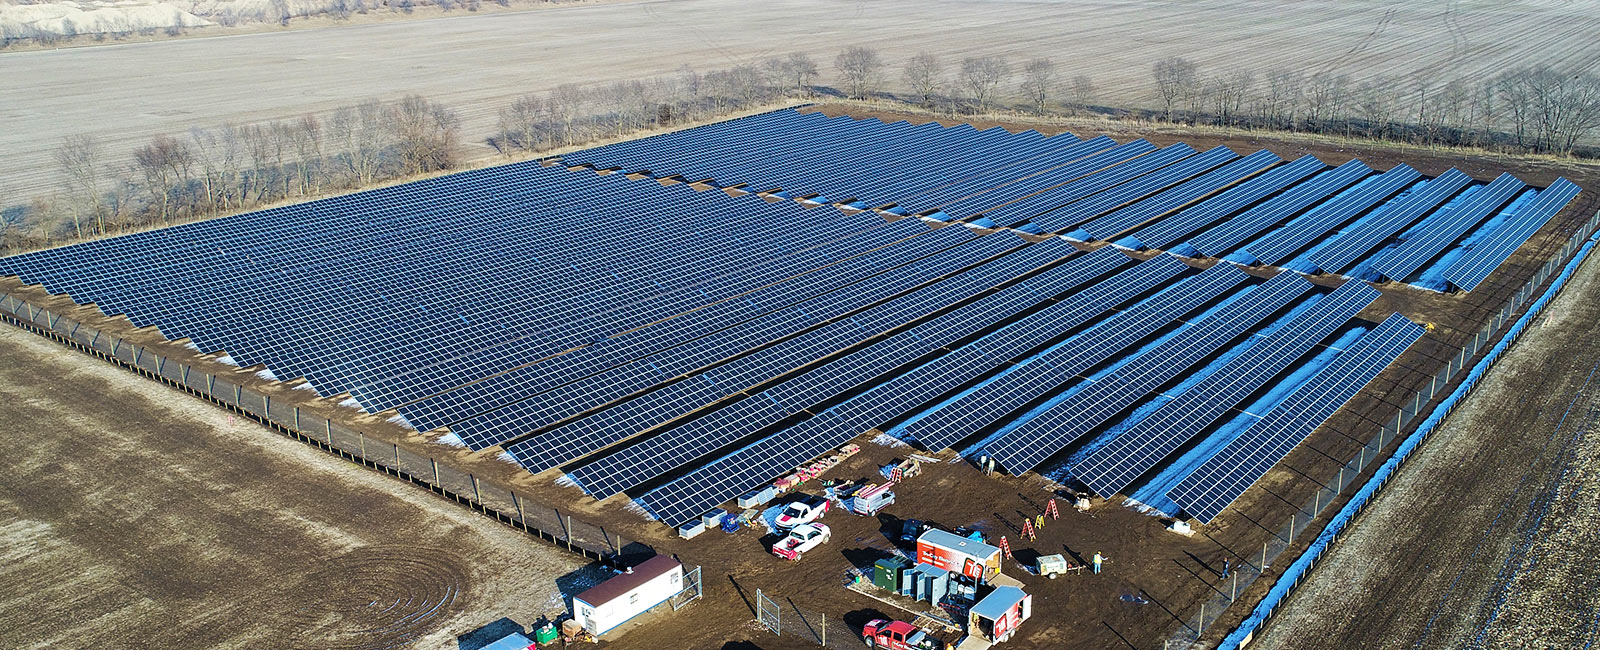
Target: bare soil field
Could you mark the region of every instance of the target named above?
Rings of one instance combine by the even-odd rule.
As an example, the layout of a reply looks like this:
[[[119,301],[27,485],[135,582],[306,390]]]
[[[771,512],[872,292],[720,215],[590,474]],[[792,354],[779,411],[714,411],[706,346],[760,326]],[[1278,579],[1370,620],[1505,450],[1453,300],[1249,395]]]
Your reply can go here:
[[[1600,266],[1591,259],[1482,384],[1477,394],[1453,415],[1387,488],[1267,626],[1257,645],[1268,648],[1589,647],[1600,633],[1600,571],[1593,562],[1600,549],[1600,453],[1594,441],[1600,419],[1600,340],[1594,337],[1600,314],[1594,295],[1600,288]]]
[[[457,637],[506,615],[523,622],[564,609],[557,586],[572,588],[607,574],[583,567],[578,557],[551,548],[413,486],[339,460],[181,393],[8,325],[0,327],[0,430],[9,447],[0,468],[0,643],[6,648],[289,648],[457,648]]]
[[[873,2],[842,0],[660,0],[645,2],[584,5],[536,11],[345,25],[314,29],[0,54],[0,187],[26,198],[48,190],[55,181],[50,152],[67,135],[94,134],[107,143],[109,158],[120,161],[152,135],[229,122],[249,123],[328,111],[362,99],[419,93],[458,109],[466,141],[480,143],[494,128],[498,110],[518,95],[570,82],[591,83],[669,74],[685,63],[709,70],[801,50],[815,55],[824,70],[823,84],[831,83],[833,55],[847,45],[867,43],[881,49],[890,65],[884,87],[899,87],[898,63],[923,49],[953,60],[976,54],[1003,54],[1019,63],[1027,57],[1050,56],[1063,63],[1065,75],[1088,74],[1100,90],[1093,101],[1110,106],[1151,106],[1156,101],[1149,66],[1161,57],[1183,55],[1210,69],[1285,67],[1346,72],[1356,81],[1376,75],[1482,76],[1531,62],[1576,66],[1600,62],[1600,1],[1531,0],[1497,4],[1436,0],[1408,3],[1320,0],[1298,3],[1290,11],[1268,0],[1154,3],[1131,0],[1076,2],[977,1]],[[474,144],[473,157],[492,155],[486,145]]]

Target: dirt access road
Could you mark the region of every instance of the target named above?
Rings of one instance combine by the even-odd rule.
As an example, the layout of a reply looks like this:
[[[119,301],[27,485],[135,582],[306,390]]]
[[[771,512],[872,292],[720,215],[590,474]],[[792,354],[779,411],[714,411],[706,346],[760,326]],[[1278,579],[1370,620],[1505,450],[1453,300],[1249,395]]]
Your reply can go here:
[[[1594,298],[1600,287],[1600,264],[1591,259],[1470,398],[1421,449],[1274,619],[1252,648],[1414,648],[1589,647],[1600,634],[1600,569],[1593,560],[1600,552],[1600,406],[1600,306]]]
[[[1063,76],[1088,74],[1099,89],[1092,101],[1109,106],[1155,105],[1150,66],[1162,57],[1183,55],[1213,70],[1246,67],[1262,78],[1271,67],[1348,72],[1356,82],[1377,74],[1479,77],[1531,62],[1579,66],[1600,63],[1600,1],[1529,0],[1500,4],[1429,0],[1408,3],[1338,0],[1310,0],[1284,12],[1280,2],[1266,0],[1153,3],[1136,0],[1041,2],[1017,0],[765,0],[654,0],[241,35],[0,54],[0,189],[16,194],[13,204],[50,190],[56,179],[50,152],[68,135],[93,134],[108,144],[108,160],[131,163],[130,152],[157,133],[182,134],[191,128],[264,121],[326,111],[367,98],[418,93],[456,108],[463,118],[463,140],[480,144],[494,129],[498,111],[518,95],[572,82],[586,84],[670,74],[685,63],[707,71],[795,51],[811,52],[823,69],[821,84],[833,84],[832,57],[846,45],[869,44],[880,49],[892,68],[883,75],[887,88],[900,86],[899,63],[924,49],[953,61],[977,54],[1004,54],[1015,63],[1045,55],[1064,63]],[[473,144],[472,156],[490,156],[487,146]]]
[[[316,648],[457,647],[457,636],[506,616],[526,624],[542,613],[565,610],[557,588],[580,588],[598,577],[576,559],[418,488],[316,451],[187,395],[8,325],[0,325],[0,434],[9,450],[0,463],[0,648]]]

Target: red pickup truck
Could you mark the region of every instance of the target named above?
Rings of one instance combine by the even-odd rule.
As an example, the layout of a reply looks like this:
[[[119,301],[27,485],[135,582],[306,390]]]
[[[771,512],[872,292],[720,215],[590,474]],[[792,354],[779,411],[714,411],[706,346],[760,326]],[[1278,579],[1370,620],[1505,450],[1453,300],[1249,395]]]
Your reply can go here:
[[[870,648],[883,648],[889,650],[944,650],[946,644],[926,631],[906,622],[878,619],[868,622],[863,631],[865,643]]]

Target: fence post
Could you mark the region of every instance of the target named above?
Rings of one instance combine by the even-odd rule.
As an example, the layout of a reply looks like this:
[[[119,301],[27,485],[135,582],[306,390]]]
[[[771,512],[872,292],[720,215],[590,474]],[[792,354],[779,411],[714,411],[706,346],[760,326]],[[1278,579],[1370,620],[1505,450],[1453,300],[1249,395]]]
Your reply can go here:
[[[474,493],[474,499],[476,500],[480,507],[483,507],[483,503],[479,486],[479,483],[474,474],[469,474],[469,478],[472,482]]]
[[[433,479],[433,485],[442,488],[440,482],[439,471],[436,459],[431,457],[429,458],[432,469]]]
[[[821,611],[821,645],[825,647],[827,646],[826,633],[827,628],[826,621],[826,615],[825,611]]]
[[[397,443],[392,443],[393,447],[394,463],[395,472],[397,476],[401,473],[401,468],[399,452]]]
[[[566,528],[565,535],[569,552],[572,548],[572,532],[571,517],[569,513],[566,517]]]
[[[358,435],[359,447],[361,458],[364,465],[366,461],[364,433],[358,431]]]
[[[514,490],[510,491],[513,502],[516,509],[519,520],[523,522],[523,523],[526,528],[526,519],[524,514],[522,505],[519,498],[515,495]]]

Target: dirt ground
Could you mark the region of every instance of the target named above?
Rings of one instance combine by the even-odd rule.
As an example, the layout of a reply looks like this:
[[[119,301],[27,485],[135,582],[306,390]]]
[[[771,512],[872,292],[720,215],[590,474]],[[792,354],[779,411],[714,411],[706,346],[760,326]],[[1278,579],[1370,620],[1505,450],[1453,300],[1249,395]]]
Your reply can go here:
[[[0,327],[0,431],[9,444],[0,469],[0,647],[15,648],[457,648],[457,637],[506,615],[524,621],[564,609],[557,588],[589,584],[602,574],[564,553],[407,484],[327,455],[177,391],[8,325]]]
[[[1594,442],[1600,417],[1600,340],[1592,335],[1600,323],[1600,306],[1593,298],[1600,285],[1600,263],[1590,260],[1478,389],[1413,458],[1268,625],[1255,648],[1586,647],[1596,640],[1600,574],[1593,561],[1600,551],[1600,450]]]
[[[596,83],[669,75],[686,63],[706,72],[792,52],[810,52],[822,69],[820,84],[834,85],[833,58],[843,47],[866,43],[880,49],[891,68],[883,76],[886,91],[900,89],[899,65],[922,49],[935,52],[953,64],[965,56],[1007,55],[1016,67],[1030,57],[1054,57],[1064,78],[1087,74],[1097,89],[1093,104],[1148,108],[1158,102],[1150,71],[1155,60],[1182,55],[1210,70],[1249,67],[1261,81],[1271,67],[1348,72],[1354,84],[1379,73],[1404,79],[1417,72],[1442,78],[1486,76],[1534,60],[1546,64],[1593,65],[1600,55],[1591,36],[1600,31],[1600,2],[1528,0],[1512,3],[1310,1],[1296,3],[1293,12],[1270,0],[1157,3],[1129,0],[1056,2],[947,0],[866,2],[855,0],[672,0],[574,6],[543,10],[332,26],[325,28],[0,54],[0,186],[26,199],[56,188],[56,168],[50,156],[65,136],[91,134],[105,143],[107,161],[131,162],[131,152],[158,133],[182,135],[190,129],[325,114],[341,105],[417,92],[458,111],[470,157],[492,157],[483,141],[495,128],[499,110],[521,94],[548,90],[564,83]],[[1001,91],[1013,95],[1014,80]]]
[[[490,454],[473,454],[431,443],[425,435],[401,430],[381,416],[362,416],[290,387],[254,378],[250,369],[232,369],[201,359],[195,361],[209,371],[319,412],[335,413],[370,436],[436,455],[477,476],[511,486],[531,501],[569,509],[574,515],[705,568],[705,600],[678,614],[652,618],[646,632],[628,632],[607,643],[618,648],[656,649],[666,637],[685,647],[770,648],[816,647],[794,636],[776,637],[755,627],[752,600],[757,588],[855,627],[877,615],[904,616],[904,612],[841,587],[847,569],[871,563],[891,546],[884,532],[894,528],[897,517],[931,519],[951,526],[970,525],[1010,538],[1024,560],[1032,553],[1066,553],[1079,559],[1100,551],[1113,559],[1105,574],[1043,581],[1006,566],[1035,593],[1036,618],[1024,627],[1018,647],[1155,648],[1194,615],[1200,602],[1216,594],[1218,563],[1248,557],[1324,482],[1397,410],[1397,402],[1442,367],[1446,357],[1509,297],[1600,203],[1593,192],[1586,193],[1478,290],[1468,294],[1436,294],[1405,287],[1384,286],[1385,298],[1362,316],[1376,319],[1395,309],[1434,324],[1434,332],[1359,396],[1234,507],[1191,539],[1164,532],[1161,520],[1101,502],[1088,514],[1067,511],[1035,543],[1021,544],[1014,527],[1050,496],[1052,487],[1037,477],[983,477],[966,463],[940,463],[899,488],[900,500],[883,520],[830,515],[835,541],[796,564],[783,563],[764,551],[769,540],[750,530],[731,535],[711,531],[691,541],[678,540],[671,530],[637,516],[622,497],[598,503],[551,480],[556,472],[532,477]],[[1587,187],[1600,187],[1600,171],[1589,166],[1329,141],[1165,128],[1149,133],[1118,133],[1119,138],[1142,134],[1161,144],[1183,140],[1202,148],[1225,143],[1241,153],[1265,147],[1287,158],[1310,152],[1333,164],[1358,156],[1380,170],[1402,160],[1431,175],[1454,165],[1484,180],[1506,169],[1539,186],[1562,174]],[[134,331],[125,321],[94,316],[93,308],[73,308],[65,298],[40,298],[42,304],[108,331],[154,345],[165,354],[193,357],[181,344],[163,343],[156,331]],[[830,478],[871,479],[877,466],[909,451],[872,444],[860,438],[864,452],[826,475]],[[163,399],[169,391],[130,374],[128,389],[156,396],[159,404],[185,402],[225,419],[225,414],[184,395]],[[507,614],[524,623],[541,613],[488,601],[472,607],[482,623]],[[565,569],[524,571],[534,585],[547,585]],[[86,399],[105,418],[119,411],[117,400]],[[1247,607],[1231,608],[1213,630],[1226,630],[1241,618]],[[415,533],[405,543],[434,548],[456,547]],[[1259,599],[1267,585],[1259,583],[1239,596],[1243,606]],[[73,458],[82,439],[55,447],[61,458]],[[322,480],[321,475],[294,470],[292,481]],[[469,513],[441,503],[441,510],[471,520]],[[33,299],[37,288],[12,288],[5,289]],[[1039,126],[1016,120],[1005,125],[1017,130]],[[823,107],[827,110],[867,114],[856,107]],[[11,390],[44,391],[23,381]],[[31,423],[33,415],[0,420]],[[513,534],[520,546],[537,545]],[[100,462],[108,467],[121,461],[108,457]],[[275,484],[262,478],[258,490]],[[874,113],[896,119],[903,114]]]

